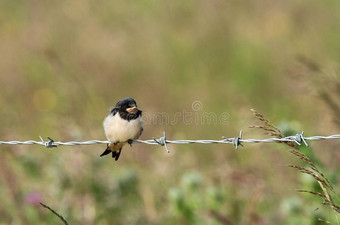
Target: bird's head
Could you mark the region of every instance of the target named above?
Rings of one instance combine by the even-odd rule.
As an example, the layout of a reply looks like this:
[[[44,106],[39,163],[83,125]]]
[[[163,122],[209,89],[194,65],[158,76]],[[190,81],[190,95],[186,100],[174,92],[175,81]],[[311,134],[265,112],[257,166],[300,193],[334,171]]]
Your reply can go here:
[[[142,111],[139,110],[137,106],[137,104],[135,100],[131,98],[124,98],[118,102],[114,108],[115,111],[118,112],[123,119],[132,120],[130,119],[135,119],[141,115]]]

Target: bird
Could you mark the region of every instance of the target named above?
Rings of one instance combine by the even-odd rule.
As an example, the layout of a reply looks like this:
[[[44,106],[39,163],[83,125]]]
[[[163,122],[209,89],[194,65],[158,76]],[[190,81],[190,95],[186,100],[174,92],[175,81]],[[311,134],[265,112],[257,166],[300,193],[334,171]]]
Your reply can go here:
[[[103,122],[104,131],[107,139],[112,143],[108,144],[106,150],[99,156],[101,157],[106,155],[112,153],[112,157],[117,161],[121,153],[123,146],[127,143],[132,145],[133,140],[138,139],[141,135],[143,131],[142,111],[137,108],[137,104],[134,99],[129,97],[130,98],[125,98],[119,101],[115,106],[110,109],[109,114],[105,118]]]

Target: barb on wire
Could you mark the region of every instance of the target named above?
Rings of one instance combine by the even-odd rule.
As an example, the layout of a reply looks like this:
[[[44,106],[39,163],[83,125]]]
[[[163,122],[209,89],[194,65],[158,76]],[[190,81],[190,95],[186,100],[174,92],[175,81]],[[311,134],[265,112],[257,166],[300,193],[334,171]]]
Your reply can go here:
[[[167,146],[166,134],[167,133],[163,132],[163,136],[158,139],[153,138],[156,143],[162,146],[164,146],[167,153],[170,153],[170,151]]]
[[[44,143],[42,144],[46,146],[44,147],[51,148],[56,147],[58,146],[54,144],[54,140],[51,138],[47,136],[47,138],[50,140],[47,142],[45,142],[43,138],[40,136],[38,137],[40,138],[42,143]]]
[[[303,130],[300,134],[296,134],[295,143],[299,145],[301,145],[302,141],[307,147],[309,146],[305,139],[303,135],[304,135],[304,134]]]
[[[241,142],[242,136],[242,130],[241,130],[238,137],[235,137],[233,141],[233,145],[235,146],[236,150],[238,150],[238,146],[240,145],[243,146]]]
[[[244,145],[240,142],[243,141],[242,138],[242,133],[243,131],[241,130],[238,137],[231,138],[227,138],[223,136],[222,137],[223,141],[224,139],[224,143],[228,143],[234,145],[236,150],[238,150],[238,146],[242,146]]]
[[[164,146],[167,153],[171,152],[170,151],[167,144],[220,144],[231,144],[235,146],[236,150],[245,143],[270,143],[289,142],[293,142],[298,145],[305,144],[307,147],[308,145],[307,141],[327,140],[336,139],[340,139],[340,134],[336,134],[328,136],[316,136],[304,137],[304,132],[299,133],[295,135],[281,138],[254,139],[242,139],[242,129],[238,137],[228,138],[224,137],[220,140],[170,140],[166,139],[166,134],[167,133],[163,132],[163,136],[158,139],[154,138],[149,140],[133,140],[132,143],[138,143],[152,145],[157,145]],[[49,141],[44,141],[42,137],[40,136],[41,141],[27,140],[29,141],[0,141],[0,145],[8,144],[9,145],[31,145],[35,144],[44,146],[48,148],[56,147],[60,145],[67,146],[82,145],[105,144],[109,144],[112,142],[108,141],[93,140],[85,141],[74,141],[66,142],[54,141],[52,138],[48,137]]]

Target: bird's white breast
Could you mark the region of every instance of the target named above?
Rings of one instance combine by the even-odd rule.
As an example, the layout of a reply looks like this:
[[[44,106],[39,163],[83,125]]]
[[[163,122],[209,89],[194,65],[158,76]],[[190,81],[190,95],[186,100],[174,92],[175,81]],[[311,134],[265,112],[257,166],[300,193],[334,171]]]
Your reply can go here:
[[[114,142],[125,142],[130,139],[134,140],[140,137],[142,130],[142,121],[141,117],[136,118],[138,119],[128,121],[123,119],[119,116],[119,113],[117,113],[113,116],[110,114],[105,118],[103,123],[105,134],[108,140]]]

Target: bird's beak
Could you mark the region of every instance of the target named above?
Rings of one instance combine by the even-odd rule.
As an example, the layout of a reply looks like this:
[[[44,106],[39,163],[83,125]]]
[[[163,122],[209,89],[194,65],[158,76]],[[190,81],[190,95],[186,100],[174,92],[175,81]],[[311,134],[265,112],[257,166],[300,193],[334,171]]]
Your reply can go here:
[[[134,106],[126,109],[128,113],[133,113],[134,114],[138,112],[138,110],[137,106]]]

